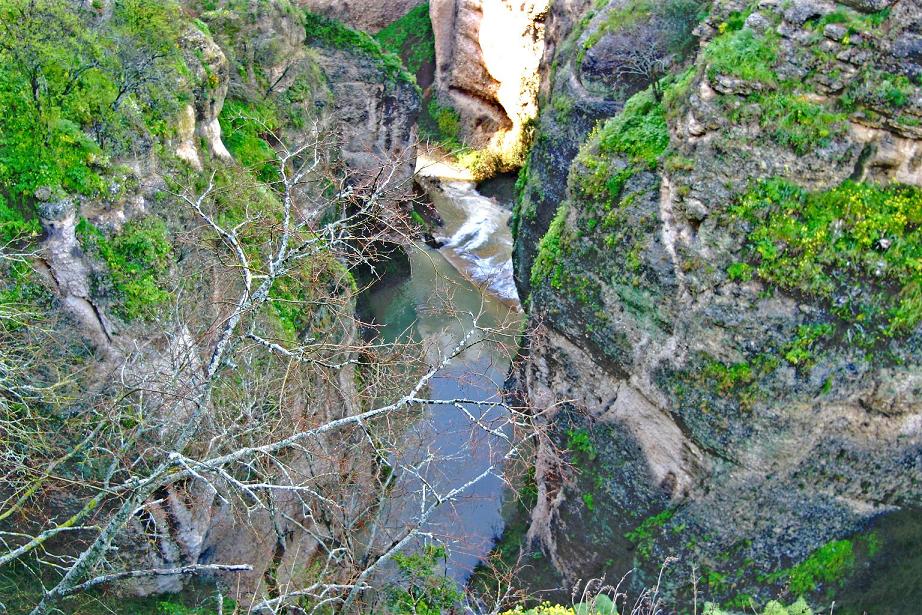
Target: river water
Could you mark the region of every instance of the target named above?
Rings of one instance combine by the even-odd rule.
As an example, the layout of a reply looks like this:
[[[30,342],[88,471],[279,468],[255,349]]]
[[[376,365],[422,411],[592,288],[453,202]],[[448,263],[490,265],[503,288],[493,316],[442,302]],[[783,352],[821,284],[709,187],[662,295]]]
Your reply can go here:
[[[401,282],[370,292],[369,309],[384,342],[408,336],[423,343],[429,365],[436,365],[440,354],[455,346],[471,327],[474,313],[480,326],[505,332],[502,336],[481,336],[485,341],[474,345],[436,374],[427,394],[434,399],[498,400],[516,348],[515,334],[523,317],[513,283],[511,260],[512,240],[508,226],[511,204],[482,196],[472,182],[452,180],[453,169],[435,164],[420,170],[429,176],[430,198],[445,224],[434,233],[444,244],[440,250],[420,245],[410,251],[411,276]],[[443,405],[426,409],[405,435],[405,444],[417,461],[431,456],[434,461],[424,467],[421,478],[406,478],[396,491],[404,496],[389,499],[383,525],[393,537],[413,522],[423,501],[421,495],[405,495],[424,491],[423,482],[443,491],[473,479],[501,459],[508,450],[498,438],[488,436],[456,408]],[[461,498],[440,508],[424,529],[448,546],[447,574],[463,584],[479,561],[488,554],[504,528],[501,505],[504,488],[499,465],[495,473],[479,481]],[[499,427],[505,422],[505,412],[495,408],[484,419]],[[440,175],[450,179],[433,182]]]

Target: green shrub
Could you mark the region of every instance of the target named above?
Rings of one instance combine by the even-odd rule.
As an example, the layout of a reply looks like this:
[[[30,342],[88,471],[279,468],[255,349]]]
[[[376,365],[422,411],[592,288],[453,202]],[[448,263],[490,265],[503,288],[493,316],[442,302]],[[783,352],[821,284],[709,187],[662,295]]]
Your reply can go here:
[[[0,196],[0,246],[16,240],[27,239],[36,235],[41,232],[41,226],[37,218],[33,217],[27,220],[23,213],[18,209],[8,204],[1,194]]]
[[[760,35],[748,28],[737,30],[729,30],[712,40],[705,49],[703,56],[708,66],[709,73],[712,77],[718,74],[728,75],[748,81],[756,81],[768,84],[775,84],[777,77],[773,69],[777,59],[777,35],[773,34]]]
[[[415,85],[415,78],[405,70],[403,63],[399,57],[393,53],[384,50],[379,42],[374,38],[366,33],[353,29],[336,20],[317,14],[305,10],[305,29],[308,40],[327,46],[353,53],[358,52],[368,56],[385,74],[390,81],[400,81]]]
[[[799,154],[804,155],[817,148],[828,145],[831,138],[844,132],[847,118],[847,114],[828,111],[823,105],[809,101],[804,96],[800,96],[776,92],[760,98],[762,110],[760,124],[769,130],[772,139],[779,144],[788,147]]]
[[[106,238],[101,231],[83,218],[78,224],[77,233],[86,252],[96,256],[106,263],[115,295],[114,313],[127,321],[153,318],[158,308],[170,300],[172,296],[164,282],[172,262],[172,250],[164,223],[155,217],[150,217],[126,223],[120,232],[110,239]]]
[[[445,547],[428,545],[421,551],[410,555],[398,554],[393,558],[402,578],[401,583],[391,589],[388,604],[388,611],[396,615],[439,615],[458,605],[462,597],[453,580],[436,571],[439,563],[447,558]]]
[[[450,106],[440,104],[436,99],[431,99],[423,106],[419,121],[419,129],[421,138],[438,143],[450,151],[462,150],[464,146],[460,139],[461,121],[459,113]]]
[[[33,192],[41,186],[86,195],[97,195],[108,187],[104,178],[109,156],[135,147],[139,138],[162,128],[164,117],[172,117],[178,106],[174,87],[177,67],[183,63],[177,44],[181,25],[178,3],[170,1],[123,0],[113,3],[111,18],[98,28],[96,12],[82,9],[80,3],[51,0],[8,0],[0,5],[0,71],[0,169],[0,185],[12,207],[30,203]],[[11,228],[9,215],[3,215],[7,230]]]
[[[237,99],[227,99],[219,117],[222,130],[222,139],[231,154],[240,164],[249,169],[262,181],[270,182],[278,179],[275,150],[270,146],[267,140],[272,132],[277,131],[280,126],[276,108],[270,101],[251,103]]]

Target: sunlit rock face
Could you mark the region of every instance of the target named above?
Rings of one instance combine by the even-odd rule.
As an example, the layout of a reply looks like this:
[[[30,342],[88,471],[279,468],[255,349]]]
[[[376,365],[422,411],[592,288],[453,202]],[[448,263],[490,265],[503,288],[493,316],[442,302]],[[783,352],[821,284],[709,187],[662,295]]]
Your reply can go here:
[[[530,0],[515,2],[508,0],[434,0],[429,4],[436,44],[436,86],[439,94],[460,112],[465,139],[475,147],[491,146],[501,151],[509,151],[521,142],[524,126],[537,115],[537,93],[539,85],[539,67],[544,48],[545,21],[550,4],[550,0]]]
[[[424,3],[424,0],[298,0],[299,5],[311,11],[337,19],[355,28],[372,33],[376,32],[417,6]]]

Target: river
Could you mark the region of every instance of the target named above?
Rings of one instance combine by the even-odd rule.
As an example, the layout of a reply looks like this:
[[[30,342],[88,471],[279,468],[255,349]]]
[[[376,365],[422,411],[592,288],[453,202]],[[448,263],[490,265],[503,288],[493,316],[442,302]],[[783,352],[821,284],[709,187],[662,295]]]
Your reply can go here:
[[[406,335],[423,343],[429,365],[436,365],[440,353],[452,348],[471,328],[471,314],[477,314],[479,326],[506,332],[501,342],[491,337],[473,346],[436,374],[429,388],[429,397],[439,399],[498,400],[516,348],[515,335],[523,318],[513,282],[511,260],[512,240],[508,225],[512,204],[481,195],[473,183],[459,180],[451,167],[423,162],[419,172],[427,176],[430,197],[444,223],[434,234],[444,245],[439,249],[419,245],[409,251],[411,275],[403,281],[370,291],[368,305],[382,341],[394,341]],[[406,448],[414,452],[406,463],[432,456],[436,461],[426,465],[421,478],[406,478],[396,491],[402,494],[421,492],[423,481],[442,491],[464,483],[481,474],[509,451],[495,438],[489,438],[460,411],[451,407],[427,408],[405,435]],[[442,506],[424,528],[448,546],[446,573],[463,584],[503,531],[501,466],[493,474],[479,481],[458,500]],[[420,496],[406,496],[389,499],[382,523],[394,537],[412,521],[419,509]],[[505,412],[496,408],[485,418],[496,426],[504,423]]]

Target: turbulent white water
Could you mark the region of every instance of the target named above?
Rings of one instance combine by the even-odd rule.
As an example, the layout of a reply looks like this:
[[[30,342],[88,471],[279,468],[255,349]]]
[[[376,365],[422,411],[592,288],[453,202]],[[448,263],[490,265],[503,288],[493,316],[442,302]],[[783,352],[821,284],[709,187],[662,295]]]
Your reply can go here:
[[[514,282],[512,263],[512,237],[506,229],[512,212],[492,199],[479,194],[474,183],[461,181],[442,181],[439,192],[432,196],[445,223],[437,236],[444,244],[442,251],[446,257],[458,270],[486,292],[511,305],[518,305],[518,296]]]

